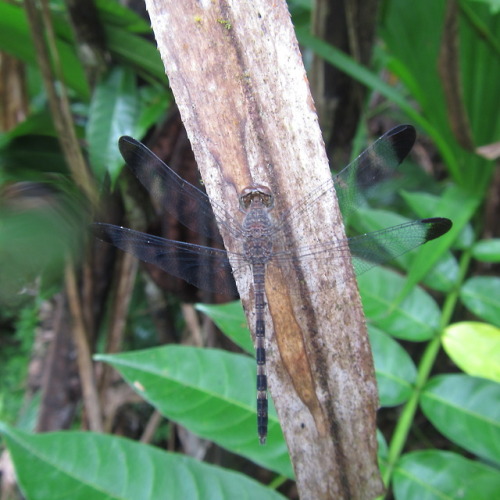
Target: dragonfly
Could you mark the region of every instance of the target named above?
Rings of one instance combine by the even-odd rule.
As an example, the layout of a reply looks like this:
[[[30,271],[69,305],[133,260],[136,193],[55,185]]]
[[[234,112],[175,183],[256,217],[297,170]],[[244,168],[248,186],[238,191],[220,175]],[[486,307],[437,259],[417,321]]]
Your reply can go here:
[[[98,238],[206,291],[234,295],[236,291],[234,280],[220,279],[224,274],[234,275],[250,266],[253,277],[255,308],[255,345],[257,368],[257,430],[260,443],[265,444],[267,435],[268,415],[265,333],[265,269],[271,265],[283,266],[306,259],[328,259],[329,265],[338,266],[347,252],[351,255],[355,274],[359,275],[375,265],[385,263],[411,250],[448,232],[452,225],[451,220],[439,217],[415,220],[388,228],[338,241],[328,241],[298,248],[289,241],[288,231],[295,221],[310,217],[322,198],[334,190],[344,216],[351,214],[362,201],[364,191],[391,176],[411,150],[416,138],[415,129],[409,125],[400,125],[390,130],[376,141],[340,172],[319,185],[280,217],[273,217],[275,197],[269,188],[259,185],[248,186],[239,194],[240,217],[233,215],[203,192],[178,175],[142,143],[128,136],[119,138],[119,150],[128,166],[154,199],[185,226],[214,240],[223,243],[221,235],[210,222],[215,218],[218,227],[228,234],[235,247],[231,251],[162,238],[123,227],[104,223],[93,223],[93,232]]]

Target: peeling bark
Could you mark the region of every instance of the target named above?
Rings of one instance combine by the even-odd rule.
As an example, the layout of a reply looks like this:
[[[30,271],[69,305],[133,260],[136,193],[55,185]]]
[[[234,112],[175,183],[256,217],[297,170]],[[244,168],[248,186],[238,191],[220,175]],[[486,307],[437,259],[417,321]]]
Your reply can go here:
[[[244,187],[258,184],[266,186],[275,194],[275,216],[285,212],[330,176],[326,155],[306,75],[286,4],[283,0],[240,0],[172,1],[146,0],[153,27],[173,92],[189,137],[210,198],[231,213],[238,214],[238,196]],[[371,355],[358,294],[350,261],[346,254],[344,266],[335,270],[325,261],[297,262],[285,269],[269,268],[266,276],[268,371],[270,389],[291,454],[301,499],[369,499],[381,493],[382,487],[376,460],[375,414],[378,402]],[[290,239],[299,245],[346,238],[335,198],[325,196],[314,216],[289,229]],[[238,273],[236,279],[250,326],[254,328],[253,297],[250,273]],[[227,249],[235,249],[235,242],[221,229]],[[343,284],[336,287],[324,285],[337,281]]]

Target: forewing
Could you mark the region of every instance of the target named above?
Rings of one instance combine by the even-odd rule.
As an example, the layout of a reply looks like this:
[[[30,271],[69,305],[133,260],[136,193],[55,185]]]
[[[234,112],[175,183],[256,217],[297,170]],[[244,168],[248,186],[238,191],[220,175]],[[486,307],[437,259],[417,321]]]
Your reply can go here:
[[[416,137],[415,129],[410,125],[401,125],[392,129],[378,139],[338,174],[333,177],[333,181],[338,201],[344,218],[348,216],[356,207],[361,205],[363,194],[367,189],[394,175],[395,170],[407,156],[414,144]]]
[[[284,216],[276,226],[278,232],[288,225],[293,226],[293,220],[302,219],[314,216],[316,203],[326,194],[334,189],[344,218],[348,216],[359,204],[360,207],[366,189],[393,175],[396,168],[405,158],[414,144],[416,135],[415,130],[411,125],[401,125],[390,130],[376,141],[339,173],[318,186],[306,195],[290,210]]]
[[[119,141],[119,149],[124,159],[129,167],[155,200],[166,210],[187,227],[214,240],[222,242],[222,238],[212,222],[217,219],[217,223],[225,225],[232,234],[241,234],[240,224],[229,215],[223,208],[216,204],[212,205],[207,195],[178,175],[142,143],[128,136],[122,136]]]

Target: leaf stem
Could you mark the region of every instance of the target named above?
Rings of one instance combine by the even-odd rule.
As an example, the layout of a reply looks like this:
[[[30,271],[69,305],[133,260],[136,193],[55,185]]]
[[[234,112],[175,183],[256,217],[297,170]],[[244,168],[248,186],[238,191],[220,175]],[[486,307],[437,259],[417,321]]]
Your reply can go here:
[[[458,299],[459,291],[464,280],[468,269],[472,253],[468,250],[462,254],[459,267],[459,278],[456,286],[447,296],[443,305],[439,328],[436,335],[428,344],[419,364],[417,376],[414,391],[403,409],[401,415],[397,424],[389,447],[387,463],[383,476],[384,483],[387,487],[390,484],[396,465],[402,453],[415,416],[422,391],[428,380],[440,348],[441,342],[441,335],[444,329],[450,322]]]

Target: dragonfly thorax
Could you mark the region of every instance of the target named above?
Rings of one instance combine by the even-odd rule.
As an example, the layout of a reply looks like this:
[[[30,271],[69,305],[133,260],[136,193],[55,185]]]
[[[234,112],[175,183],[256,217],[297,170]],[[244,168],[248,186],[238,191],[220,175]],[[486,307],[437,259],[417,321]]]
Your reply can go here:
[[[257,186],[250,188],[246,188],[240,197],[240,204],[246,215],[242,225],[244,232],[244,252],[246,260],[253,265],[264,265],[272,258],[273,242],[272,233],[273,225],[268,211],[273,207],[273,197],[269,189],[262,186]]]

